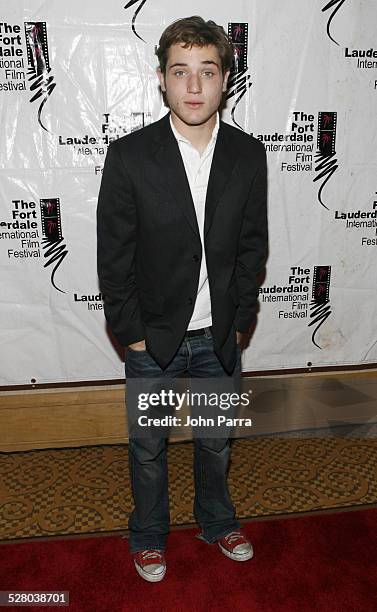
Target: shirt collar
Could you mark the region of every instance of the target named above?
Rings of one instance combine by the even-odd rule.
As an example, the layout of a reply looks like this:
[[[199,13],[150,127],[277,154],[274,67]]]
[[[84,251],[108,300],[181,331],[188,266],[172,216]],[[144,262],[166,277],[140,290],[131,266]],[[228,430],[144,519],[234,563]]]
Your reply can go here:
[[[179,141],[184,142],[191,145],[191,142],[179,132],[178,131],[174,125],[172,119],[171,115],[170,113],[169,119],[171,128],[176,139],[179,143]],[[216,123],[213,129],[211,137],[208,146],[213,143],[216,139],[219,128],[220,122],[219,116],[219,112],[217,112],[216,115]]]

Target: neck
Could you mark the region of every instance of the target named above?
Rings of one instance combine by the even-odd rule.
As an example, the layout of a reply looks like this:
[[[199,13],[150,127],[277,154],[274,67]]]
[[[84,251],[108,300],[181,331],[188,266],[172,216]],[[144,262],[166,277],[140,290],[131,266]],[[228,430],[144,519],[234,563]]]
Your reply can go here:
[[[194,147],[198,150],[200,154],[204,151],[211,138],[213,130],[216,124],[217,113],[214,113],[205,123],[198,125],[189,125],[184,122],[171,110],[171,116],[174,126],[180,134],[189,140],[193,147]]]

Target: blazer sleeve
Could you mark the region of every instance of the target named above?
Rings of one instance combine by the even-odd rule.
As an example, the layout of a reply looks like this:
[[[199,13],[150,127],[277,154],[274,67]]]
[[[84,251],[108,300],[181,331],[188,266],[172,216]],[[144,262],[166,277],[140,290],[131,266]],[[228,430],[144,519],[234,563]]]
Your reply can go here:
[[[262,272],[268,251],[267,201],[267,167],[266,152],[263,144],[258,141],[258,167],[250,189],[245,207],[243,220],[239,240],[235,274],[237,282],[239,297],[239,304],[235,318],[235,325],[237,330],[243,333],[248,331],[256,314],[259,289],[256,276]]]
[[[125,346],[145,338],[145,332],[140,313],[137,288],[135,282],[135,271],[134,266],[137,232],[137,219],[136,204],[133,192],[132,183],[117,146],[117,141],[109,145],[104,167],[98,201],[97,214],[97,265],[101,291],[103,293],[105,317],[114,334],[120,343]]]

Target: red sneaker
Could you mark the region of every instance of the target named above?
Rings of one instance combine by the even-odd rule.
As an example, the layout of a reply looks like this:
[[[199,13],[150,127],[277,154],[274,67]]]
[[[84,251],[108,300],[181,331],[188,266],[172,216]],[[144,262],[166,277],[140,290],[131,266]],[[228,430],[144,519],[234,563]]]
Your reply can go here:
[[[242,531],[238,530],[229,533],[218,541],[219,548],[225,555],[233,560],[240,561],[245,561],[251,559],[253,556],[253,549],[251,544]]]
[[[154,582],[160,581],[164,578],[166,571],[166,564],[163,552],[162,550],[152,549],[148,549],[136,552],[134,555],[134,564],[139,575],[147,581]]]

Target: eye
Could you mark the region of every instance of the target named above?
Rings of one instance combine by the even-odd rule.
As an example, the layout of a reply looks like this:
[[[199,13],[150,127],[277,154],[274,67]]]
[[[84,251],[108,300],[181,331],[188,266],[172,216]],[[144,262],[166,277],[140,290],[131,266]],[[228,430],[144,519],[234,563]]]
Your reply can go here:
[[[175,71],[174,71],[173,75],[174,73],[174,75],[179,77],[184,75],[186,73],[182,70],[177,70]]]
[[[214,72],[210,71],[205,71],[203,72],[204,76],[209,77],[210,77],[214,76]]]

